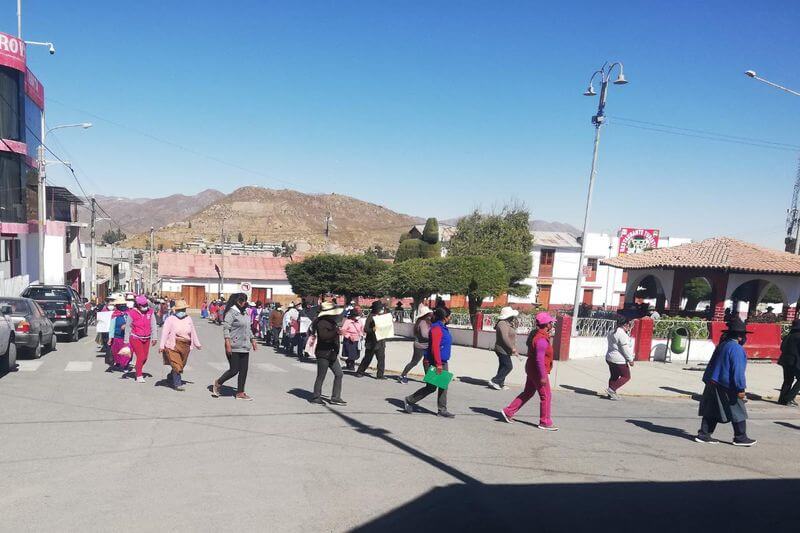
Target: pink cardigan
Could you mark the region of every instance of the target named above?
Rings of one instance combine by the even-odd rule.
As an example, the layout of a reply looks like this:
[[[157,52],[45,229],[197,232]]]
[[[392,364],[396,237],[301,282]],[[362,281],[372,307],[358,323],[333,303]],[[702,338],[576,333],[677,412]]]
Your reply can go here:
[[[201,348],[202,346],[191,318],[187,317],[180,319],[174,316],[169,316],[165,321],[162,330],[160,344],[160,350],[169,349],[175,349],[176,337],[181,337],[190,341],[193,348]]]
[[[347,318],[340,329],[340,333],[343,337],[352,341],[356,342],[362,337],[363,333],[363,325],[359,321]]]

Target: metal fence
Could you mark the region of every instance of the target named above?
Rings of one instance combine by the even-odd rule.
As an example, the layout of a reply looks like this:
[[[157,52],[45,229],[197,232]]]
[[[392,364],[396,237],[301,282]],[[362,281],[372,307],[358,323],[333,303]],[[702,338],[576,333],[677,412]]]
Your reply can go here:
[[[653,338],[664,339],[669,337],[670,331],[680,327],[686,328],[690,333],[692,339],[699,340],[705,340],[710,338],[710,332],[709,321],[703,320],[660,319],[654,322],[654,327]]]
[[[612,319],[592,318],[579,318],[576,324],[577,336],[582,337],[605,337],[616,328],[616,321]]]

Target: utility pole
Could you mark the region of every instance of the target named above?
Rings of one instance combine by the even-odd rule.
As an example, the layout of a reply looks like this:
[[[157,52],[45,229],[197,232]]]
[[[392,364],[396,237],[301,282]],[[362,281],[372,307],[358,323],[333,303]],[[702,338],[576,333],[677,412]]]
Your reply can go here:
[[[17,11],[18,33],[18,39],[22,40],[21,26],[22,28],[22,5],[21,7],[22,0],[17,0]]]
[[[91,202],[90,249],[90,282],[88,299],[90,299],[96,295],[97,283],[96,241],[96,199],[92,195]],[[112,275],[113,273],[113,260],[112,262]]]
[[[330,235],[330,224],[332,220],[331,212],[327,210],[325,220],[325,235],[326,239],[329,239]]]
[[[38,149],[38,157],[39,175],[37,191],[39,200],[38,215],[38,228],[39,232],[38,239],[38,268],[38,280],[40,284],[45,284],[44,250],[45,248],[46,210],[45,185],[46,173],[45,150],[45,144],[44,146],[46,132],[45,125],[45,115],[42,111],[41,126],[41,143]]]
[[[154,284],[153,276],[154,242],[154,227],[150,227],[150,244],[149,279],[149,284],[148,289],[144,293],[152,293]]]

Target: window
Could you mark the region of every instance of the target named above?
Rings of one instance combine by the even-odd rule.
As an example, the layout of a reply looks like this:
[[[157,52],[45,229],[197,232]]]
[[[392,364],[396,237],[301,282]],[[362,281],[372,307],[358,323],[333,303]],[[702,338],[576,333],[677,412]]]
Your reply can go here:
[[[593,296],[594,290],[592,289],[584,289],[583,294],[582,303],[591,306],[593,305]]]
[[[29,314],[30,310],[28,304],[25,300],[19,299],[13,298],[15,299],[0,299],[0,306],[7,305],[11,308],[11,316],[25,316]]]
[[[20,275],[21,268],[20,245],[19,241],[16,239],[2,239],[0,242],[0,266],[7,276],[14,277]]]
[[[37,139],[40,135],[42,115],[42,111],[29,96],[25,95],[25,124],[29,130],[25,131],[25,137],[27,148],[27,155],[34,160],[38,160],[38,150],[40,143]]]
[[[21,156],[5,152],[0,152],[0,220],[8,222],[25,222],[24,200],[25,196],[24,188],[21,177]]]
[[[555,249],[541,249],[540,254],[539,277],[552,277],[555,252]]]
[[[597,280],[598,258],[588,258],[586,267],[585,276],[585,281],[593,282]]]
[[[22,74],[18,71],[10,68],[0,67],[0,106],[2,106],[2,113],[0,113],[0,138],[19,141],[22,141],[20,124],[22,115],[20,108],[20,78]]]
[[[24,297],[34,299],[40,301],[69,301],[73,298],[69,288],[62,288],[42,287],[30,286],[23,294]]]

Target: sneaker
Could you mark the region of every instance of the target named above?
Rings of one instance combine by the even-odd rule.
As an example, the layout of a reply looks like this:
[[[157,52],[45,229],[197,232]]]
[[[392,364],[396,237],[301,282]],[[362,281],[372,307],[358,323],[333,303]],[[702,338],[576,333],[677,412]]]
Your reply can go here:
[[[554,432],[559,430],[560,429],[556,426],[552,424],[548,425],[541,424],[537,425],[537,428],[541,430]]]
[[[309,400],[310,403],[320,405],[325,405],[325,402],[320,397],[316,397]]]
[[[614,390],[609,387],[609,388],[606,389],[606,393],[609,399],[615,401],[619,400],[620,399],[618,395]]]
[[[732,444],[735,446],[750,447],[756,444],[757,440],[748,438],[750,437],[735,437]]]
[[[413,404],[408,401],[408,399],[404,399],[404,409],[407,414],[412,414],[413,412]]]
[[[173,388],[175,389],[173,390],[177,391],[182,392],[186,390],[185,387],[181,386],[178,386]]]
[[[408,382],[408,378],[405,376],[399,376],[398,378],[398,382],[401,384],[407,384]]]
[[[503,410],[501,410],[501,413],[503,418],[507,423],[511,424],[513,423],[513,419]]]
[[[138,383],[146,383],[144,376],[138,376],[135,381]]]
[[[501,390],[502,387],[498,384],[493,381],[490,380],[487,385],[491,388],[495,390]]]
[[[357,372],[353,375],[358,378],[362,378],[366,375],[363,373]]]
[[[709,444],[718,444],[720,440],[713,438],[709,435],[698,434],[695,438],[695,442]]]
[[[451,418],[455,418],[455,415],[446,410],[444,411],[439,411],[437,414],[437,416],[451,419]]]
[[[510,387],[504,385],[502,388],[502,390],[510,390]]]
[[[340,398],[338,399],[331,399],[330,402],[333,405],[343,406],[347,405],[347,402]]]
[[[237,393],[235,397],[235,399],[239,400],[248,401],[253,401],[253,398],[248,395],[245,393]]]
[[[212,397],[217,398],[220,396],[220,385],[219,385],[217,380],[215,380],[212,384],[212,389],[211,393]]]
[[[798,405],[798,404],[795,400],[791,400],[786,404],[784,404],[788,406],[797,407]]]

